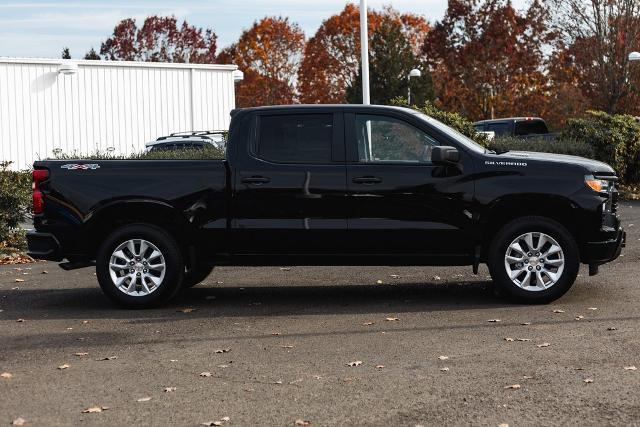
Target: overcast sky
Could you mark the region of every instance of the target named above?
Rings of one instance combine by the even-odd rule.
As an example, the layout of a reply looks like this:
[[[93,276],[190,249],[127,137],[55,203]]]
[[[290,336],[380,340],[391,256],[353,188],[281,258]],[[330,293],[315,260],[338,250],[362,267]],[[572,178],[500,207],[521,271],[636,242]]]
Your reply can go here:
[[[201,0],[174,1],[162,0],[113,0],[109,1],[87,0],[62,1],[50,0],[0,0],[0,56],[59,58],[63,46],[68,46],[74,58],[81,57],[92,47],[99,51],[101,42],[110,35],[116,23],[125,17],[133,17],[140,21],[149,15],[173,15],[200,27],[213,28],[219,37],[218,46],[223,47],[235,41],[243,29],[250,27],[255,20],[267,15],[285,15],[301,26],[308,37],[314,33],[323,20],[342,9],[347,2],[343,0]],[[442,18],[448,0],[369,0],[369,7],[378,8],[389,4],[403,12],[411,12],[422,15],[432,22]],[[516,7],[523,7],[527,0],[514,0]]]

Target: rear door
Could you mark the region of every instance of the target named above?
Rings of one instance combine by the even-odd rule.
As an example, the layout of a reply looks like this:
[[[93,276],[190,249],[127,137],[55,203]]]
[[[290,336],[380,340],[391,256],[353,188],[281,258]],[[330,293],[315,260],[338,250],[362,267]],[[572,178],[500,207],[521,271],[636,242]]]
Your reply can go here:
[[[453,168],[435,165],[431,161],[431,151],[435,145],[452,145],[435,131],[409,114],[398,115],[375,111],[345,114],[347,157],[347,189],[349,197],[349,227],[351,250],[359,252],[393,255],[406,254],[448,256],[468,253],[471,239],[466,235],[471,215],[467,209],[473,198],[473,182],[466,178],[472,169],[472,160],[461,150],[461,168]]]
[[[344,156],[344,129],[342,112],[337,108],[283,109],[282,111],[267,109],[256,114],[252,124],[251,136],[247,142],[247,148],[239,148],[234,177],[234,185],[232,221],[234,252],[238,254],[265,253],[269,254],[332,253],[343,237],[347,228],[345,200],[346,194],[346,170]]]

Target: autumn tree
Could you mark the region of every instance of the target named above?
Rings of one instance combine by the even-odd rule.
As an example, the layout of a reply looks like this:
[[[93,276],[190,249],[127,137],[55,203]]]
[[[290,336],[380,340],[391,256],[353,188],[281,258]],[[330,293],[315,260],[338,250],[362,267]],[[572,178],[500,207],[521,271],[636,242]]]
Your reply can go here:
[[[349,2],[340,13],[325,20],[315,34],[306,44],[305,51],[298,78],[298,85],[301,103],[344,103],[346,99],[346,91],[348,87],[355,87],[360,65],[360,21],[359,7]],[[371,42],[382,20],[386,17],[399,23],[403,34],[410,44],[415,55],[419,53],[425,36],[430,28],[427,22],[422,16],[410,14],[401,14],[389,6],[380,11],[368,10],[368,29]]]
[[[244,74],[244,80],[237,85],[236,92],[236,104],[241,107],[293,103],[296,99],[295,82],[304,47],[304,33],[297,24],[289,22],[288,18],[276,17],[265,17],[259,21],[255,22],[251,28],[243,32],[237,42],[222,51],[216,60],[221,63],[232,63],[237,65]]]
[[[423,105],[425,101],[433,99],[433,88],[430,74],[426,68],[422,66],[422,76],[414,78],[409,83],[408,76],[411,70],[421,65],[419,60],[416,56],[414,47],[411,42],[411,37],[403,29],[403,22],[391,13],[383,16],[376,30],[373,34],[370,45],[370,96],[372,104],[388,104],[393,98],[407,96],[409,84],[411,84],[412,94],[411,104]],[[362,78],[360,68],[353,84],[347,87],[346,98],[348,103],[362,103]]]
[[[185,20],[179,26],[176,17],[168,17],[152,16],[146,18],[141,28],[137,27],[135,19],[124,19],[114,27],[113,35],[103,42],[99,53],[109,60],[161,62],[196,63],[214,63],[216,58],[217,37],[213,30],[199,28],[189,25]]]
[[[640,110],[640,98],[637,91],[640,86],[640,71],[629,64],[628,57],[631,52],[640,49],[640,1],[634,0],[551,0],[554,12],[554,22],[560,30],[561,37],[552,62],[552,77],[556,85],[561,87],[573,84],[580,89],[581,94],[586,100],[589,108],[599,109],[612,113],[627,112],[639,114]]]
[[[423,52],[432,69],[435,89],[438,105],[448,110],[457,111],[473,119],[483,119],[493,116],[542,115],[547,105],[547,78],[544,73],[545,56],[544,51],[554,40],[555,34],[549,27],[549,10],[538,0],[534,0],[523,14],[516,11],[509,0],[450,0],[444,18],[436,24],[426,37]]]

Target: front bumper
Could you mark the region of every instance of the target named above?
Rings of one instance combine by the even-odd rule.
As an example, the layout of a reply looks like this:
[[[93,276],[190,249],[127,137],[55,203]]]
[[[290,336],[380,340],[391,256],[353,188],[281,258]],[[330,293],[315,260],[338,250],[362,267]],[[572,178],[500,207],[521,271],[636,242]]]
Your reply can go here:
[[[626,243],[626,233],[620,226],[614,238],[605,241],[591,242],[585,242],[581,251],[581,259],[583,263],[594,264],[603,264],[615,260],[620,254],[622,249]]]
[[[33,258],[45,260],[58,261],[62,261],[62,248],[57,238],[52,234],[39,232],[32,230],[27,233],[27,241],[28,249],[27,254]]]

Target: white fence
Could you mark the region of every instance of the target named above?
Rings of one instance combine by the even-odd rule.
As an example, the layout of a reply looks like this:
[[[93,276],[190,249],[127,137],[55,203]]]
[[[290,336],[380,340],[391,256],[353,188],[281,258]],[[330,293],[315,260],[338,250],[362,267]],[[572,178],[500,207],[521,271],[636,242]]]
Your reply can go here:
[[[60,68],[61,60],[0,58],[0,161],[11,160],[13,169],[29,168],[33,161],[51,156],[54,151],[89,153],[99,150],[114,149],[116,153],[126,154],[143,149],[145,143],[173,132],[196,130],[224,130],[228,128],[231,110],[235,108],[234,71],[238,68],[233,65],[214,65],[95,61],[71,61],[72,74],[63,74]]]

